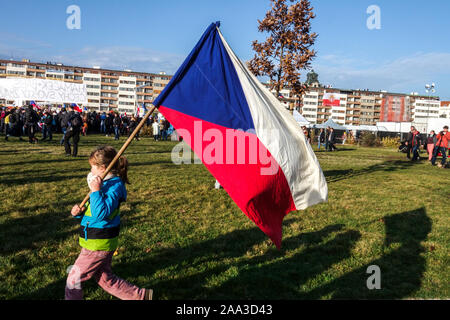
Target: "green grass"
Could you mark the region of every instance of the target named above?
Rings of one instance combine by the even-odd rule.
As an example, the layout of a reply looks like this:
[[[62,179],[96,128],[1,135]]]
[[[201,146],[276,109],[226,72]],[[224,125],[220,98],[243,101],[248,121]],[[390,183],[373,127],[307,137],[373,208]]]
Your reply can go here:
[[[155,289],[155,299],[326,299],[330,298],[383,299],[450,298],[448,278],[449,272],[449,170],[430,166],[426,161],[413,164],[394,149],[346,147],[334,153],[317,152],[317,156],[328,181],[329,202],[289,214],[284,220],[282,249],[278,251],[268,239],[238,208],[223,189],[214,190],[214,179],[203,165],[174,165],[170,153],[176,142],[154,142],[151,138],[132,143],[126,153],[131,165],[129,172],[128,200],[121,208],[123,217],[119,254],[113,258],[113,271],[119,276],[139,286]],[[95,146],[108,143],[120,149],[123,142],[100,136],[81,137],[79,158],[66,158],[57,142],[32,145],[12,137],[9,142],[0,140],[0,299],[63,299],[67,268],[74,263],[80,249],[77,243],[78,222],[70,217],[70,209],[87,194],[86,176],[89,170],[88,155]],[[365,283],[370,275],[365,272],[370,265],[378,265],[381,270],[381,290],[368,290]],[[115,299],[100,289],[93,280],[84,285],[86,299]]]

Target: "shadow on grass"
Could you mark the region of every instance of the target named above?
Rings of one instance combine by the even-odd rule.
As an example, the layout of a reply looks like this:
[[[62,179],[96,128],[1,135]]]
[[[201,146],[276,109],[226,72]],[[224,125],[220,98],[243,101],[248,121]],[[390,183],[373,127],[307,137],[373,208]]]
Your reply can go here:
[[[87,157],[77,156],[79,157],[68,157],[53,159],[34,159],[29,161],[25,161],[15,162],[8,163],[8,166],[21,166],[34,165],[39,164],[45,166],[45,164],[55,163],[70,162],[86,161]]]
[[[152,288],[164,299],[260,299],[295,298],[299,285],[327,270],[332,265],[350,256],[351,250],[360,237],[359,232],[353,230],[342,232],[344,225],[331,225],[319,231],[306,233],[283,240],[283,248],[279,251],[274,248],[267,250],[265,254],[246,259],[246,255],[254,246],[268,241],[266,236],[257,228],[234,231],[225,235],[185,248],[165,249],[159,250],[146,260],[133,263],[124,263],[113,266],[118,274],[137,277],[168,269],[173,276],[169,276],[153,284]],[[290,258],[285,258],[287,250],[297,248],[305,245],[304,250]],[[335,238],[324,243],[325,239],[335,232],[341,232]],[[221,282],[220,278],[224,278],[224,282],[218,285],[214,282]],[[230,262],[230,259],[238,259],[238,262]],[[283,225],[292,222],[288,220]]]
[[[257,228],[235,231],[219,237],[184,248],[156,249],[148,258],[130,263],[126,261],[114,264],[113,270],[117,275],[126,279],[130,277],[149,277],[156,272],[163,272],[162,279],[151,284],[143,285],[155,289],[155,299],[278,299],[319,299],[327,296],[336,299],[400,299],[410,295],[420,288],[422,278],[426,268],[425,259],[419,256],[424,250],[420,242],[426,239],[431,229],[431,221],[427,216],[424,208],[384,217],[386,232],[385,247],[395,243],[400,247],[379,258],[336,279],[328,272],[329,268],[345,259],[351,258],[353,249],[362,236],[357,230],[344,230],[344,225],[339,224],[328,226],[319,231],[304,233],[284,240],[282,250],[269,249],[262,255],[255,255],[245,258],[254,246],[267,241],[267,237]],[[44,299],[54,295],[57,290],[63,294],[65,279],[59,279],[45,287],[14,298],[17,299]],[[368,290],[366,284],[367,280],[370,275],[366,273],[369,265],[378,265],[381,270],[381,290]],[[289,249],[294,249],[304,246],[300,252],[288,257]],[[129,248],[138,251],[143,248]],[[230,259],[239,259],[235,263]]]
[[[70,211],[57,213],[49,209],[47,212],[19,218],[11,218],[0,224],[0,254],[7,254],[20,251],[24,249],[33,249],[42,241],[56,241],[63,240],[73,235],[69,230],[74,227],[74,222],[70,216]],[[23,208],[21,212],[34,212],[41,209],[47,209],[53,206],[62,207],[73,204],[73,200],[69,202],[59,202],[52,205],[48,204],[37,205],[31,207]]]
[[[385,255],[336,279],[326,271],[332,266],[350,258],[356,243],[361,237],[360,232],[355,230],[344,230],[344,225],[332,225],[315,232],[304,233],[284,240],[282,251],[269,249],[264,255],[245,259],[245,256],[252,247],[268,240],[258,228],[235,231],[220,237],[185,248],[165,249],[159,251],[146,260],[133,263],[120,263],[114,267],[121,275],[137,277],[164,270],[170,270],[169,275],[151,285],[158,297],[165,299],[317,299],[325,297],[336,299],[398,299],[407,297],[419,289],[426,266],[426,260],[420,255],[424,250],[420,242],[426,239],[431,229],[431,221],[427,216],[424,208],[384,217],[386,236],[384,247],[395,243],[400,246]],[[366,283],[369,276],[367,269],[371,264],[381,267],[382,290],[369,290]],[[286,250],[295,249],[301,246],[306,248],[286,259]],[[238,262],[229,261],[238,258]],[[330,239],[332,233],[337,234]]]
[[[324,171],[327,182],[335,182],[363,175],[381,171],[388,172],[392,172],[411,168],[412,167],[417,164],[410,161],[394,160],[390,160],[382,163],[377,164],[367,167],[359,169],[351,169],[335,170],[328,170]]]
[[[0,185],[13,186],[22,185],[26,185],[36,183],[41,183],[60,182],[65,180],[76,179],[81,179],[86,177],[86,174],[79,174],[77,175],[69,175],[61,176],[51,175],[30,177],[16,178],[8,179],[2,178],[0,181]]]
[[[426,240],[431,230],[432,223],[424,208],[387,216],[383,219],[385,224],[386,234],[384,246],[388,246],[395,243],[400,246],[390,253],[383,256],[343,276],[313,290],[301,296],[301,298],[316,299],[328,294],[332,294],[332,298],[339,299],[399,299],[408,297],[420,288],[423,275],[426,269],[426,260],[421,255],[425,250],[421,244],[422,241]],[[367,274],[367,268],[372,265],[379,266],[381,273],[381,289],[368,290],[366,282],[371,274]]]

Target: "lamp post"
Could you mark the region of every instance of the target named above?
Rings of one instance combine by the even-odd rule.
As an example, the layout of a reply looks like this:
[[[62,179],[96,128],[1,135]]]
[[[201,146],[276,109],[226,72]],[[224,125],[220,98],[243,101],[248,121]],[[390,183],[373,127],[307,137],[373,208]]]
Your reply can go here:
[[[435,84],[434,82],[430,85],[431,84],[426,84],[425,86],[425,90],[429,97],[428,105],[427,110],[426,127],[426,132],[428,135],[428,129],[429,113],[431,97],[431,93],[435,93],[436,92],[435,88]]]

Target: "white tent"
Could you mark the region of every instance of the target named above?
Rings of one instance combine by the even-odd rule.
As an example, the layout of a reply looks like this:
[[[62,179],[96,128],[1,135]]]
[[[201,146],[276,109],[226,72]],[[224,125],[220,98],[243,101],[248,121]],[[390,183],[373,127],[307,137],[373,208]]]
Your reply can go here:
[[[302,126],[309,126],[310,124],[310,122],[305,118],[296,110],[293,111],[293,116],[296,122],[300,124]]]
[[[347,130],[351,130],[355,132],[358,131],[368,131],[372,132],[389,131],[385,126],[381,126],[377,125],[378,126],[370,125],[361,125],[357,126],[353,125],[346,125]]]
[[[325,123],[313,125],[312,127],[315,128],[321,128],[325,129],[329,127],[330,127],[336,130],[346,130],[346,127],[343,126],[338,124],[335,122],[330,118]]]

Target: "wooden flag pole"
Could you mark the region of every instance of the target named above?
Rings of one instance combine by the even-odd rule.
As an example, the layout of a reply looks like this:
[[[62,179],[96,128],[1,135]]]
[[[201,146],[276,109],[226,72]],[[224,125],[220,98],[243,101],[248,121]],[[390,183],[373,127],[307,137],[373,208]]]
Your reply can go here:
[[[115,164],[125,151],[136,135],[156,108],[156,106],[154,106],[147,113],[133,132],[129,137],[117,154],[106,169],[101,178],[103,180],[114,166]],[[87,202],[89,201],[90,195],[90,191],[79,206],[82,209]]]

